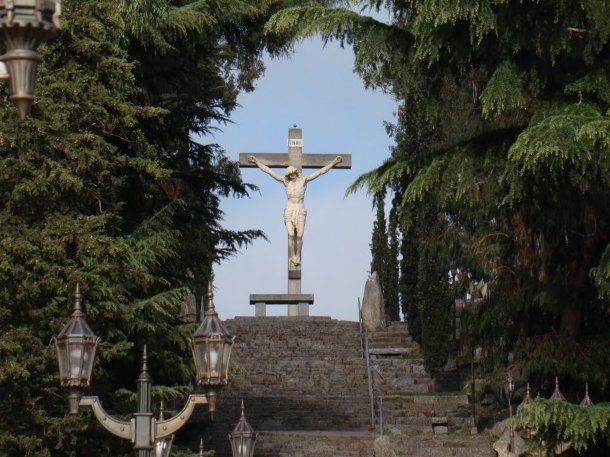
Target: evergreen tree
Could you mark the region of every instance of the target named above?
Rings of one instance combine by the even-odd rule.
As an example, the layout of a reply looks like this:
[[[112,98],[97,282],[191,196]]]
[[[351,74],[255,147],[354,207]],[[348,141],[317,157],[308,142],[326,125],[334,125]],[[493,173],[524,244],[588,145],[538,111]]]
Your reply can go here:
[[[393,129],[397,143],[391,159],[361,178],[352,187],[367,186],[372,193],[385,186],[407,182],[400,207],[435,216],[425,230],[439,234],[434,243],[442,246],[448,261],[446,267],[470,271],[475,280],[485,279],[490,291],[477,319],[476,340],[490,357],[488,369],[505,360],[510,350],[526,371],[545,377],[560,374],[573,381],[565,386],[573,389],[587,379],[607,388],[610,367],[609,310],[610,272],[610,208],[607,197],[610,192],[610,144],[607,140],[610,127],[610,85],[608,4],[606,0],[498,2],[491,1],[441,2],[388,0],[384,3],[361,1],[362,11],[385,7],[392,15],[387,24],[347,8],[338,2],[309,4],[279,11],[267,25],[267,31],[297,38],[314,34],[354,45],[356,69],[366,83],[392,92],[401,102],[397,124]],[[418,245],[425,248],[430,241],[423,231],[417,234]]]
[[[385,303],[386,311],[388,315],[388,302],[387,298],[388,284],[388,272],[387,263],[389,250],[388,245],[388,237],[385,213],[385,188],[383,190],[375,194],[373,204],[376,211],[376,218],[373,224],[372,234],[370,246],[371,252],[371,263],[370,272],[377,272]]]
[[[89,415],[77,419],[66,417],[65,393],[59,390],[57,362],[51,339],[69,318],[75,284],[80,281],[87,320],[102,340],[93,374],[93,387],[113,414],[135,411],[134,381],[138,373],[142,345],[148,344],[151,370],[155,380],[154,401],[181,399],[193,377],[188,339],[194,330],[194,324],[182,325],[177,318],[184,295],[205,285],[213,264],[260,234],[255,231],[237,233],[222,229],[219,196],[247,194],[235,164],[229,162],[217,146],[197,144],[190,136],[208,132],[213,122],[226,120],[235,104],[235,96],[261,72],[257,58],[264,45],[260,30],[269,12],[265,3],[211,4],[198,1],[117,2],[106,0],[63,1],[63,29],[54,43],[43,46],[36,99],[31,118],[18,123],[15,109],[7,103],[0,107],[0,228],[0,393],[0,454],[7,457],[38,456],[112,456],[133,455],[129,445],[101,431]]]
[[[419,308],[417,298],[417,281],[419,276],[418,272],[419,252],[417,242],[415,222],[412,218],[408,224],[405,223],[401,224],[402,233],[400,247],[400,301],[402,311],[408,326],[409,333],[417,342],[421,342],[421,326]]]
[[[442,263],[427,250],[424,250],[420,258],[418,267],[417,300],[421,330],[421,346],[425,369],[431,376],[438,377],[447,361],[451,322],[450,317],[451,302],[447,274],[442,267]]]
[[[386,272],[387,284],[387,289],[385,297],[385,302],[386,312],[391,321],[400,321],[399,283],[399,238],[398,227],[399,223],[398,208],[396,204],[397,194],[395,193],[392,206],[389,217],[389,230],[388,255],[386,263],[387,273]]]

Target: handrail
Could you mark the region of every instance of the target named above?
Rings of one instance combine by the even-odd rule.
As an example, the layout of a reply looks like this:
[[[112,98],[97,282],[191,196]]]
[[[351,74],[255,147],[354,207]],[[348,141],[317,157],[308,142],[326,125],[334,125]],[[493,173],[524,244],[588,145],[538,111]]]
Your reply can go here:
[[[364,329],[363,333],[365,349],[365,357],[367,369],[367,373],[369,394],[370,401],[371,415],[371,423],[372,427],[375,427],[375,394],[373,386],[374,385],[369,354],[368,333],[367,329]]]
[[[377,386],[376,386],[373,374],[373,369],[382,379],[383,377],[378,368],[371,363],[369,349],[369,345],[368,330],[363,326],[362,319],[360,298],[358,298],[359,324],[361,339],[361,348],[363,356],[366,362],[371,415],[371,426],[376,429],[378,425],[380,435],[384,435],[384,413],[383,402],[384,392]]]
[[[361,353],[363,358],[365,357],[364,352],[364,345],[362,336],[363,332],[362,318],[360,297],[358,297],[358,309],[359,325],[359,329],[361,337],[360,339],[361,345]]]

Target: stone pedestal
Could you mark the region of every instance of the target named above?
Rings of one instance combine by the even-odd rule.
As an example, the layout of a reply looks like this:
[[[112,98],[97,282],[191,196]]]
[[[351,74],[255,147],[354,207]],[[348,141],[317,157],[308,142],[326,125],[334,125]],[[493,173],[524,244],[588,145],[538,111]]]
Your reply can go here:
[[[308,316],[309,312],[308,307],[314,303],[314,298],[313,294],[250,294],[250,304],[255,306],[255,317],[266,317],[266,305],[288,305],[289,309],[289,316]]]
[[[301,266],[295,266],[288,263],[288,293],[284,294],[250,294],[250,304],[255,306],[255,317],[266,317],[266,305],[288,305],[288,317],[296,317],[309,316],[309,306],[314,304],[314,298],[313,294],[301,294]]]

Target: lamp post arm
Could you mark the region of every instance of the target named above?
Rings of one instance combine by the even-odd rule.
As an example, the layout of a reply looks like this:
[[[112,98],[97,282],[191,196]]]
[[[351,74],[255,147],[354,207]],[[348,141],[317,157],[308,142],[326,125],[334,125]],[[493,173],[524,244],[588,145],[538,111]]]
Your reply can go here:
[[[173,417],[166,420],[156,422],[155,427],[155,440],[169,436],[178,431],[188,420],[194,411],[196,406],[202,404],[207,404],[207,397],[203,394],[192,394],[181,411]]]
[[[132,422],[121,421],[114,418],[104,410],[98,397],[96,396],[83,396],[80,401],[80,406],[90,406],[92,409],[94,414],[101,426],[114,435],[127,440],[132,440]]]

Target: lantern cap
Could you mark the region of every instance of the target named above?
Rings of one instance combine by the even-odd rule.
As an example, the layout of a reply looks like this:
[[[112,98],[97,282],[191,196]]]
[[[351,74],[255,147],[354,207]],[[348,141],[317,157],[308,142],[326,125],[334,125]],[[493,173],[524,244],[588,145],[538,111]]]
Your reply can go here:
[[[551,400],[566,401],[566,400],[564,396],[559,389],[558,376],[556,376],[555,379],[555,388],[550,398]]]
[[[74,296],[74,301],[73,312],[71,318],[61,331],[57,337],[58,340],[66,339],[72,337],[81,337],[97,339],[84,317],[81,306],[82,300],[82,296],[79,284],[77,283]]]
[[[232,434],[253,434],[254,432],[253,428],[251,427],[246,418],[245,415],[244,401],[242,399],[241,404],[241,415],[240,419],[234,429]]]
[[[587,381],[585,388],[585,396],[582,401],[581,400],[580,406],[593,406],[594,404],[590,398],[589,393],[588,383]]]
[[[205,337],[209,337],[212,335],[218,335],[223,339],[228,340],[232,340],[233,336],[229,333],[221,319],[218,316],[213,301],[213,287],[211,279],[208,285],[208,301],[203,319],[200,325],[194,334],[194,339]]]

